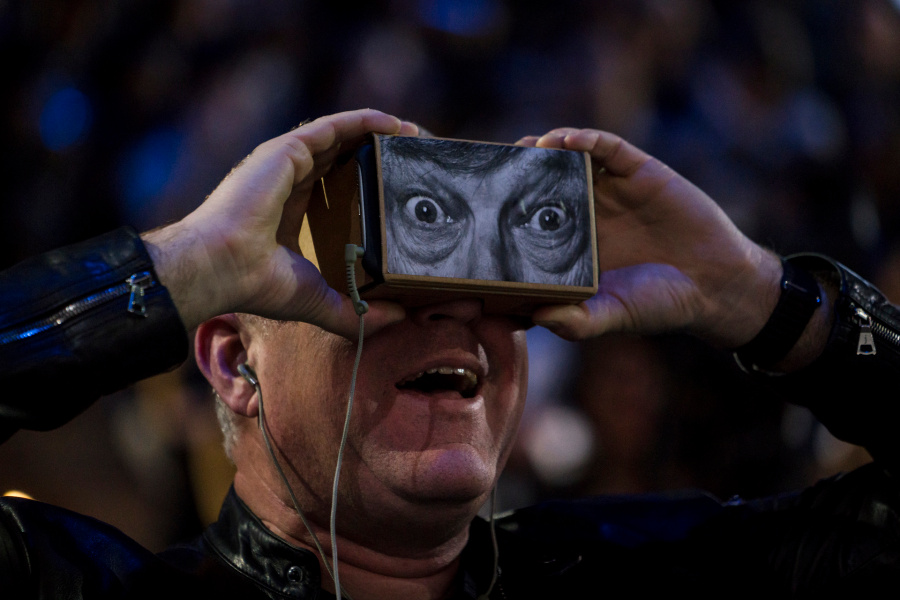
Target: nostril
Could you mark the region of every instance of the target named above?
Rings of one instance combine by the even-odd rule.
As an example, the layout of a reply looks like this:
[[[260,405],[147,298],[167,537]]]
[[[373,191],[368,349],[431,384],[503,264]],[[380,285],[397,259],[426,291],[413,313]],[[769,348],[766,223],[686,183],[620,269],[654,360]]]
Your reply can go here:
[[[480,318],[482,314],[482,301],[478,299],[458,299],[428,305],[416,308],[412,316],[413,320],[420,325],[448,321],[457,321],[467,323]]]

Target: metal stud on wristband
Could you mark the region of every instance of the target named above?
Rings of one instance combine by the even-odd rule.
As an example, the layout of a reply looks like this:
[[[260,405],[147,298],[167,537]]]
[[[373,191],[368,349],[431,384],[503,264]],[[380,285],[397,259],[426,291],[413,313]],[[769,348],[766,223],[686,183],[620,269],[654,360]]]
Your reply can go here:
[[[822,304],[818,283],[809,272],[793,265],[782,257],[783,274],[781,281],[781,294],[775,309],[767,322],[755,338],[734,352],[734,356],[740,366],[745,369],[763,369],[773,366],[784,358],[798,341],[817,308]]]

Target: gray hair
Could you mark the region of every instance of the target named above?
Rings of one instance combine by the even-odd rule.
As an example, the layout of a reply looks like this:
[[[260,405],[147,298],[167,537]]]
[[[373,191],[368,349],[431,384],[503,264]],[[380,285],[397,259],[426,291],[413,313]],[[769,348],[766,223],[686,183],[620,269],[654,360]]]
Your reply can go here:
[[[237,439],[238,427],[236,415],[213,389],[213,393],[215,400],[215,410],[220,429],[223,435],[223,447],[227,457],[234,463],[233,452]],[[255,328],[265,338],[285,323],[246,313],[235,313],[239,320],[248,325]]]
[[[215,410],[218,422],[223,435],[223,447],[227,457],[234,463],[233,452],[237,440],[238,428],[237,416],[221,398],[214,388],[213,393],[215,400]],[[246,325],[255,328],[263,338],[267,337],[289,322],[270,319],[247,313],[235,313],[238,319]]]
[[[236,441],[237,431],[236,415],[221,398],[215,390],[213,390],[215,401],[215,410],[218,422],[223,435],[223,446],[226,456],[234,464],[233,451]]]

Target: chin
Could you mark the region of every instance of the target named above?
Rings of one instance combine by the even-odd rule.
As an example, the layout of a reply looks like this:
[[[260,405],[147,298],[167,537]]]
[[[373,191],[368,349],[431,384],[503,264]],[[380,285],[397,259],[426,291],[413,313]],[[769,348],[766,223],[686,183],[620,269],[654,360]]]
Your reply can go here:
[[[410,544],[423,550],[440,547],[452,540],[463,541],[471,521],[489,497],[498,469],[496,456],[491,452],[480,452],[469,444],[453,443],[422,450],[391,450],[370,454],[357,471],[356,490],[360,521],[351,525],[360,538],[378,546],[390,545],[386,551],[407,551]]]
[[[473,447],[463,444],[452,444],[421,453],[416,462],[412,481],[407,482],[411,500],[430,502],[447,502],[455,504],[475,503],[479,508],[493,488],[496,471],[495,465],[487,463]]]
[[[496,471],[496,464],[490,464],[471,446],[463,444],[450,444],[406,457],[412,461],[409,469],[393,473],[392,485],[399,495],[411,503],[422,504],[440,503],[463,506],[472,504],[476,511],[486,499],[493,487]],[[407,477],[398,477],[402,471],[407,473]]]

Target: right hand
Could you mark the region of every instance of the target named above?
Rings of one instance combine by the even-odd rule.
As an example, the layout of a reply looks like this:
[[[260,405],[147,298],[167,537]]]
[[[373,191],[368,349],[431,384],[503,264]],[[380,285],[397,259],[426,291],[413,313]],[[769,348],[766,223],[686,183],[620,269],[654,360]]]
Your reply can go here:
[[[314,265],[302,257],[299,247],[299,232],[314,183],[328,171],[339,154],[352,149],[368,133],[417,135],[417,126],[380,112],[367,109],[325,116],[260,145],[228,175],[200,207],[179,222],[143,235],[162,283],[168,287],[188,330],[215,315],[230,312],[246,312],[274,319],[304,321],[348,337],[356,334],[359,322],[349,297],[329,288]],[[393,302],[371,302],[365,328],[368,333],[403,318],[404,310]]]

